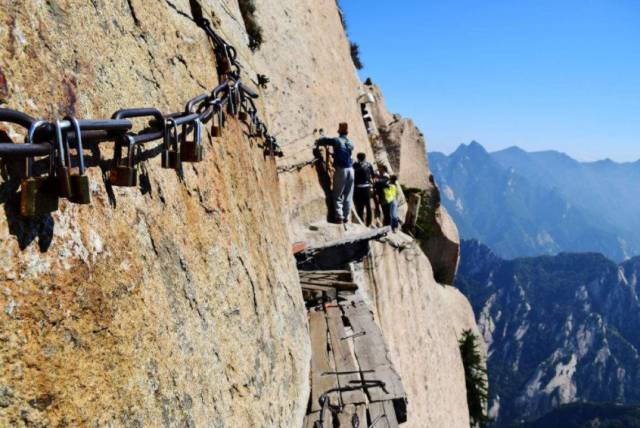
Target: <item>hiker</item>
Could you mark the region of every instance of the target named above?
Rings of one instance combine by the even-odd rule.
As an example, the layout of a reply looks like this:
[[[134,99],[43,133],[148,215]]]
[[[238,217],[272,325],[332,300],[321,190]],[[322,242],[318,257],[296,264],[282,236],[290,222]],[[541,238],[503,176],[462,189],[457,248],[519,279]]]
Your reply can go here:
[[[322,137],[316,141],[316,146],[329,146],[333,147],[333,162],[335,171],[333,177],[333,193],[334,215],[336,223],[348,223],[350,216],[353,196],[354,172],[352,165],[352,153],[354,146],[352,142],[348,139],[348,123],[340,123],[338,131],[339,136],[336,138]]]
[[[389,224],[391,225],[393,232],[396,232],[399,226],[400,221],[398,215],[398,198],[397,175],[391,175],[389,181],[388,186],[384,190],[385,200],[389,205]]]
[[[377,171],[376,178],[374,182],[374,189],[373,196],[375,208],[375,217],[379,218],[383,216],[383,225],[384,223],[384,217],[382,212],[381,211],[382,203],[384,199],[383,190],[387,184],[389,180],[389,176],[387,166],[379,162],[377,166]]]
[[[366,160],[366,153],[357,153],[357,162],[353,165],[354,171],[354,180],[355,184],[354,195],[354,203],[357,214],[365,223],[367,227],[370,227],[373,219],[371,203],[373,180],[376,176],[373,166],[368,162]]]
[[[382,208],[383,222],[383,226],[391,226],[394,231],[398,228],[399,222],[397,215],[397,176],[393,175],[389,176],[387,167],[382,164],[378,164],[378,178],[375,184],[376,192],[376,211],[379,212]]]

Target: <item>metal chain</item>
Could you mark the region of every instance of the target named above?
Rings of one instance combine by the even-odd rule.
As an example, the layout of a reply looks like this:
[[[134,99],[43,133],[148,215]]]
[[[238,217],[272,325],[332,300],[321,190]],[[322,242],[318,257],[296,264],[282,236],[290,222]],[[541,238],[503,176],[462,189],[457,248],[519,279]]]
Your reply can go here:
[[[166,114],[159,113],[154,109],[144,109],[148,113],[153,111],[154,119],[148,124],[151,126],[132,136],[136,145],[167,138],[168,124],[183,126],[181,137],[196,129],[195,120],[205,124],[217,116],[220,127],[224,127],[225,111],[233,116],[246,117],[250,119],[250,125],[256,132],[252,132],[252,137],[262,137],[264,142],[265,155],[283,156],[282,151],[275,138],[269,134],[266,126],[257,115],[257,109],[253,100],[259,97],[257,93],[247,86],[241,80],[242,65],[238,62],[236,49],[214,31],[209,20],[200,16],[193,20],[203,29],[214,46],[219,77],[223,82],[208,94],[202,94],[189,101],[186,105],[185,111]],[[28,144],[0,143],[0,157],[19,157],[28,158],[38,156],[48,156],[55,151],[52,143],[55,139],[55,120],[38,126],[33,135],[33,140]],[[119,140],[132,129],[132,122],[125,118],[116,117],[125,110],[119,110],[108,120],[79,120],[81,139],[96,142]],[[10,109],[0,108],[0,122],[15,124],[27,130],[34,126],[38,121],[25,113]],[[75,142],[79,138],[71,132],[71,123],[67,120],[59,122],[68,141]],[[125,111],[140,111],[129,109]],[[192,116],[193,111],[198,115]]]

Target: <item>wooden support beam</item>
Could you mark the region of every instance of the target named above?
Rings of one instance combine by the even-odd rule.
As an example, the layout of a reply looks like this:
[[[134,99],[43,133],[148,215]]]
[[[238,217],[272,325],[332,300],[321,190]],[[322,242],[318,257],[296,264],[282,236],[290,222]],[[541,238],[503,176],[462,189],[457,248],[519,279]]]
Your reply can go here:
[[[349,282],[338,281],[324,280],[320,280],[301,278],[300,281],[302,288],[309,288],[313,286],[323,287],[327,287],[332,288],[339,291],[354,291],[358,289],[357,283]]]
[[[301,283],[301,288],[304,290],[310,291],[321,292],[326,293],[327,297],[331,299],[335,299],[337,295],[337,291],[336,288],[328,286],[309,284],[304,283],[306,284]]]
[[[340,281],[344,281],[348,282],[352,281],[352,273],[348,270],[321,270],[305,271],[303,270],[298,272],[301,279],[318,279],[329,278]]]
[[[385,227],[371,230],[363,233],[353,234],[341,239],[320,244],[307,246],[304,250],[295,254],[298,264],[299,269],[308,270],[338,269],[353,261],[361,260],[369,253],[369,241],[381,238],[387,235],[392,229],[387,226]]]

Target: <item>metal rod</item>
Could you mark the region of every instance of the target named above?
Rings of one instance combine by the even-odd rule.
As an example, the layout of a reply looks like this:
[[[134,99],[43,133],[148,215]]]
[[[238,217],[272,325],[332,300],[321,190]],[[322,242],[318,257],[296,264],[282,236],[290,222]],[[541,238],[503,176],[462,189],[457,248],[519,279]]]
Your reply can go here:
[[[48,143],[40,144],[24,144],[4,143],[0,143],[0,156],[5,157],[28,157],[49,155],[51,151],[52,145]]]

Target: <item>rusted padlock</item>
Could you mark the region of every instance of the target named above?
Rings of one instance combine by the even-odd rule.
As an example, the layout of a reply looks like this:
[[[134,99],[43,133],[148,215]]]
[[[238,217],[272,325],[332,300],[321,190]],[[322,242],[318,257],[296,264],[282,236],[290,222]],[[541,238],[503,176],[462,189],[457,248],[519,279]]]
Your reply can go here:
[[[217,53],[218,53],[217,58],[216,58],[218,63],[217,65],[218,73],[221,75],[229,75],[232,71],[231,63],[224,49],[220,49]]]
[[[154,118],[154,127],[160,131],[164,140],[161,163],[164,169],[167,161],[165,150],[167,139],[167,121],[163,115],[159,110],[152,108],[135,108],[133,109],[125,109],[115,112],[112,117],[114,119],[126,119],[150,116]],[[133,169],[133,162],[127,165]],[[133,156],[133,151],[130,151],[128,155]],[[122,182],[131,183],[131,180],[122,181]],[[115,166],[120,164],[113,164]],[[131,149],[132,146],[128,147]]]
[[[70,178],[71,192],[69,198],[70,202],[78,204],[90,204],[91,200],[90,195],[90,185],[88,176],[85,175],[85,169],[81,130],[78,120],[74,117],[65,117],[64,119],[70,122],[74,132],[77,147],[78,173],[70,172]],[[71,163],[70,148],[68,143],[68,139],[65,133],[65,146],[67,163],[70,169],[72,165]]]
[[[64,141],[62,131],[61,121],[57,120],[55,123],[55,136],[57,152],[57,161],[56,174],[58,181],[58,194],[60,197],[69,198],[72,192],[71,188],[70,167],[67,163],[69,159],[65,152]]]
[[[247,121],[248,115],[245,110],[241,109],[240,110],[238,113],[238,119],[243,122]]]
[[[132,135],[126,134],[122,138],[117,140],[114,149],[114,154],[113,163],[109,173],[109,181],[112,186],[129,187],[133,187],[137,186],[137,170],[134,164],[135,139]],[[128,153],[126,159],[122,159],[122,147],[127,144]]]
[[[48,176],[42,177],[32,177],[32,170],[33,159],[28,157],[26,160],[26,169],[25,178],[21,181],[20,204],[20,215],[27,217],[32,217],[47,214],[58,210],[58,182],[54,174],[54,150],[52,150],[49,156],[49,171]],[[46,121],[35,121],[30,127],[26,140],[26,144],[32,144],[35,133],[41,127],[48,125]]]
[[[194,128],[193,131],[193,136],[191,140],[187,135],[187,130],[188,124],[184,124],[182,138],[180,146],[180,156],[182,162],[190,162],[194,163],[203,161],[204,153],[202,141],[202,123],[199,118],[195,118],[192,123]]]
[[[172,117],[165,120],[167,124],[165,127],[164,139],[162,153],[162,160],[161,164],[162,168],[180,170],[181,168],[181,163],[180,148],[178,140],[179,136],[178,129],[176,122]]]
[[[214,115],[212,122],[211,133],[212,137],[222,137],[222,129],[224,126],[224,122],[225,118],[222,109],[217,105],[217,111]],[[216,121],[217,118],[217,123]]]

